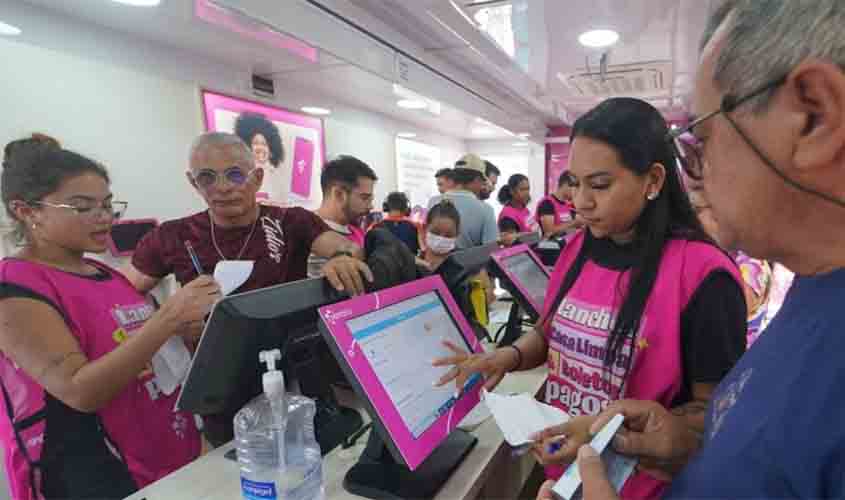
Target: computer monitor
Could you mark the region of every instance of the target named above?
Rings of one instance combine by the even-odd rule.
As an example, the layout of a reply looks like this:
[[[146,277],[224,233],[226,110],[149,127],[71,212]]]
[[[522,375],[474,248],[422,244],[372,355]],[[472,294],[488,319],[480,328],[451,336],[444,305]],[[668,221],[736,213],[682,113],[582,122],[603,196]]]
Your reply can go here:
[[[544,301],[550,278],[549,272],[534,252],[525,243],[495,252],[491,256],[494,266],[495,274],[501,278],[505,286],[519,303],[535,321],[542,314]]]
[[[122,257],[131,255],[144,236],[159,225],[157,219],[132,219],[114,222],[110,231],[107,243],[112,254],[117,257]]]
[[[332,366],[317,360],[301,369],[296,369],[302,392],[307,396],[326,401],[334,401],[329,376],[333,367],[340,373],[318,331],[317,307],[347,298],[332,289],[324,279],[318,278],[288,283],[225,297],[215,304],[208,319],[177,402],[177,408],[201,415],[210,415],[235,411],[262,392],[261,380],[264,369],[258,358],[259,351],[278,348],[283,352],[282,369],[289,374],[293,371],[292,360],[293,353],[302,351],[302,346],[319,350],[318,342],[326,352],[325,358]],[[361,417],[354,410],[340,412],[334,420],[322,421],[318,410],[317,434],[324,454],[362,426]]]
[[[374,428],[364,455],[346,476],[344,486],[352,493],[374,498],[426,498],[434,494],[475,444],[475,438],[456,428],[460,421],[480,402],[481,376],[472,377],[460,392],[451,384],[435,388],[434,383],[451,368],[431,366],[432,359],[453,354],[442,343],[446,339],[470,352],[481,352],[481,346],[440,276],[429,277],[320,308],[321,331],[372,419]]]

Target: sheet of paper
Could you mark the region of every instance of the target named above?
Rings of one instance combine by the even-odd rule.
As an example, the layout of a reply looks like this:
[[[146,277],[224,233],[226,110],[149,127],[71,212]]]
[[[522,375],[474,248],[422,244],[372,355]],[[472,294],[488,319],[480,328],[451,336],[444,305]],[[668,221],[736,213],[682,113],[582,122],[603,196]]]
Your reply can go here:
[[[501,395],[484,391],[484,400],[506,440],[512,447],[518,447],[532,442],[529,436],[550,426],[562,424],[569,420],[569,416],[561,410],[538,401],[529,394]]]
[[[175,390],[184,380],[189,370],[191,362],[191,355],[180,336],[175,336],[168,339],[154,356],[151,363],[155,377],[156,383],[161,391],[167,395],[172,394]]]
[[[619,491],[624,483],[633,471],[636,461],[617,454],[608,448],[613,437],[621,426],[624,420],[624,416],[620,414],[613,417],[591,440],[590,445],[601,456],[608,468],[608,473],[612,485]],[[569,500],[576,498],[575,494],[579,490],[582,481],[576,461],[569,466],[553,488],[553,492],[558,499]]]
[[[214,278],[221,287],[221,292],[224,296],[228,295],[244,284],[252,273],[254,265],[254,261],[246,260],[225,260],[217,262],[214,272]]]

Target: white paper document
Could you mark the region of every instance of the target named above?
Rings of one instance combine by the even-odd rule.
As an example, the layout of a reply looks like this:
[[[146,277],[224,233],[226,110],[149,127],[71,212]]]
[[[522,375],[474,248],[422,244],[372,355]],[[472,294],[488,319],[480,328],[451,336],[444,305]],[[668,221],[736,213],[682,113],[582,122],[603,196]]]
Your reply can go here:
[[[173,336],[166,341],[153,357],[151,362],[156,382],[160,390],[166,395],[172,394],[175,390],[184,380],[189,370],[191,362],[191,355],[180,336]]]
[[[530,436],[551,426],[563,424],[569,420],[569,416],[562,410],[538,401],[529,394],[501,395],[484,391],[483,395],[485,403],[492,414],[506,441],[513,447],[519,447],[533,442]]]
[[[625,419],[622,414],[613,417],[591,440],[590,445],[602,458],[607,468],[608,478],[618,493],[633,472],[636,464],[636,460],[616,453],[608,446]],[[553,492],[558,499],[565,500],[580,498],[579,489],[582,482],[578,467],[577,460],[569,466],[553,488]]]
[[[220,286],[222,295],[225,296],[230,294],[246,282],[252,273],[254,265],[254,261],[246,260],[225,260],[217,262],[214,272],[214,278]]]

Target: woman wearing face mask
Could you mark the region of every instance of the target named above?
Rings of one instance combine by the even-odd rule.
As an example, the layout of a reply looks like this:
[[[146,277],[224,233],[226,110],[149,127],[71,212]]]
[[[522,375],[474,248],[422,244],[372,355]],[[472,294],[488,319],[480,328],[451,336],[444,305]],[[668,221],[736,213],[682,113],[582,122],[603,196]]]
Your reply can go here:
[[[198,329],[214,302],[220,297],[219,288],[210,277],[201,277],[179,290],[159,311],[120,273],[83,255],[106,251],[108,232],[126,205],[112,199],[106,169],[85,157],[39,140],[26,139],[9,144],[3,158],[2,197],[8,215],[15,222],[23,244],[18,254],[0,261],[0,380],[5,413],[0,420],[0,436],[11,493],[14,499],[69,498],[122,498],[194,460],[200,453],[200,439],[191,414],[173,411],[179,390],[164,394],[149,366],[153,357],[167,340]]]
[[[498,194],[498,200],[503,206],[499,216],[498,223],[501,241],[507,245],[511,244],[519,233],[536,232],[538,226],[527,206],[531,199],[529,178],[522,174],[514,174],[508,180],[507,184],[502,187]]]
[[[428,212],[426,222],[426,247],[423,253],[422,261],[427,269],[433,272],[438,268],[455,249],[460,227],[460,216],[455,206],[448,200],[443,200],[431,208]],[[495,301],[494,288],[487,272],[483,270],[474,276],[480,280],[485,290],[486,299],[488,305]]]
[[[495,386],[508,371],[530,369],[545,363],[549,367],[545,401],[571,414],[571,421],[537,434],[534,452],[552,479],[560,476],[581,445],[590,441],[589,430],[597,414],[613,400],[628,398],[657,401],[684,417],[692,432],[703,432],[706,405],[714,388],[742,354],[745,346],[745,305],[740,278],[733,262],[705,235],[680,182],[676,166],[676,151],[663,116],[651,105],[638,99],[619,98],[607,100],[577,120],[572,131],[569,169],[573,183],[573,199],[577,214],[587,225],[563,251],[550,280],[543,315],[534,331],[524,335],[511,347],[472,356],[452,345],[454,356],[435,362],[439,365],[454,365],[440,382],[456,379],[459,386],[474,372],[487,376],[487,387]],[[623,498],[657,498],[671,466],[642,460],[622,487]]]

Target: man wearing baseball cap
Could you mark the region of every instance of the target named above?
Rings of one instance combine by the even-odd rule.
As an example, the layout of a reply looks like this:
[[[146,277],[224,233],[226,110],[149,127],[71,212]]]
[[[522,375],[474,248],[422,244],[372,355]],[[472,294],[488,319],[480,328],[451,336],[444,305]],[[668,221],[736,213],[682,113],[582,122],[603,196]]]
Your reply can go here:
[[[498,237],[498,230],[495,216],[492,206],[480,201],[479,196],[487,185],[486,168],[485,162],[475,154],[467,154],[457,161],[452,172],[455,188],[445,194],[433,197],[429,202],[429,209],[444,199],[448,199],[454,204],[460,215],[461,220],[457,247],[466,248],[482,245],[496,241]]]

